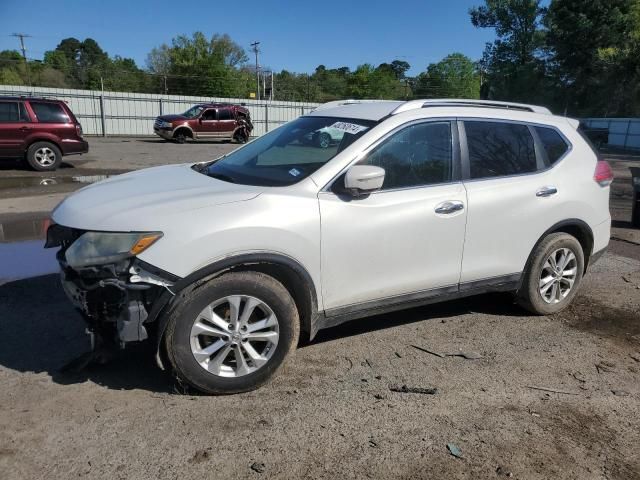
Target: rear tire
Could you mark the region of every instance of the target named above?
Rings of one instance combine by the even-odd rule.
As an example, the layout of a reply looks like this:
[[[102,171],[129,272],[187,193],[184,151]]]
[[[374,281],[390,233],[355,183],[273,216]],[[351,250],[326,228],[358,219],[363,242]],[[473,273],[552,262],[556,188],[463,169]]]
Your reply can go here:
[[[517,298],[519,304],[534,314],[547,315],[556,313],[567,307],[575,296],[580,285],[584,270],[584,253],[581,245],[575,237],[565,233],[558,232],[549,235],[540,242],[533,251],[527,269],[524,274],[522,286],[518,293]]]
[[[295,303],[286,288],[272,277],[258,272],[232,272],[213,279],[205,285],[186,294],[169,314],[169,319],[164,339],[167,356],[178,379],[205,393],[212,394],[232,394],[253,390],[268,382],[277,372],[296,347],[299,335],[299,318]]]
[[[62,154],[59,148],[55,144],[44,141],[40,141],[32,144],[28,149],[26,155],[26,159],[29,165],[33,170],[40,171],[53,171],[57,169],[62,162]]]

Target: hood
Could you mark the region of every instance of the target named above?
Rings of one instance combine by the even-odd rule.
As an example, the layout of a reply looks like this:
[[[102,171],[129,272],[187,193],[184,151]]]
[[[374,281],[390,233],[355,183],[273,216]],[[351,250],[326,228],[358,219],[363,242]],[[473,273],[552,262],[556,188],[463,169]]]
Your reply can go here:
[[[162,115],[157,117],[157,119],[168,122],[172,122],[178,120],[187,120],[189,119],[181,114],[169,114],[167,115]]]
[[[157,229],[160,225],[165,223],[170,216],[197,209],[249,200],[258,196],[263,191],[261,187],[234,184],[211,178],[190,168],[192,164],[182,164],[150,168],[116,176],[83,188],[72,194],[60,203],[53,211],[52,218],[58,224],[69,227],[87,230],[120,231],[140,231]]]

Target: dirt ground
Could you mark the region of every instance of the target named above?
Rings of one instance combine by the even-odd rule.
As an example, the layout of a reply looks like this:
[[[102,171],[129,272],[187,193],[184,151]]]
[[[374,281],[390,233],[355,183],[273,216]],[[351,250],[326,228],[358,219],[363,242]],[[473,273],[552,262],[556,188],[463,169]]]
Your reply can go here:
[[[159,370],[145,344],[123,351],[112,363],[77,374],[61,374],[60,367],[89,348],[81,320],[67,301],[54,274],[0,285],[0,479],[139,478],[405,478],[640,479],[640,241],[629,223],[630,178],[624,176],[631,158],[614,161],[619,184],[612,193],[612,213],[616,222],[610,251],[591,269],[573,306],[553,317],[532,317],[515,305],[508,294],[491,294],[364,319],[321,332],[313,343],[299,348],[292,360],[275,380],[256,392],[224,397],[200,396],[180,389],[169,375]],[[175,148],[182,160],[210,158],[234,146],[210,144],[178,145],[137,142],[117,143],[92,140],[92,154],[55,176],[102,174],[170,162]],[[5,178],[43,178],[5,165],[0,173],[0,223],[46,213],[75,183],[6,188]],[[390,391],[403,386],[438,389],[435,394]],[[461,450],[461,459],[452,455],[447,445]],[[479,359],[445,355],[462,352]]]

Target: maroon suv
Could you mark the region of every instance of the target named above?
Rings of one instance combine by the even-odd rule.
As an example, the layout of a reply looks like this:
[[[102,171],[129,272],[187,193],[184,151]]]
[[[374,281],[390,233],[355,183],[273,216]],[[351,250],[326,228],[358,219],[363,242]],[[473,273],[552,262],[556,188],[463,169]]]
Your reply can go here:
[[[247,142],[253,128],[249,111],[245,106],[222,103],[211,103],[195,105],[185,112],[177,115],[165,115],[157,117],[154,124],[154,132],[166,140],[173,140],[179,143],[184,143],[187,138],[196,139],[207,139],[234,140],[240,143]]]
[[[81,125],[65,102],[52,99],[25,97],[0,97],[0,158],[24,158],[33,170],[44,171],[55,170],[61,164],[63,155],[81,154],[88,152],[88,144],[83,138]]]

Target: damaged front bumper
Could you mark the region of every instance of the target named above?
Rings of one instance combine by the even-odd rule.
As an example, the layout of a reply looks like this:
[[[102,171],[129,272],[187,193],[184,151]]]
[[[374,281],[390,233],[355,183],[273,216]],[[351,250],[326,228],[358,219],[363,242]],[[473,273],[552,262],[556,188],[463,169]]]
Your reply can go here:
[[[71,268],[65,258],[66,249],[85,232],[55,225],[48,230],[46,248],[61,246],[56,256],[61,268],[61,280],[65,292],[73,304],[81,313],[93,338],[98,337],[100,345],[124,348],[126,343],[143,341],[147,339],[161,309],[160,304],[164,305],[168,295],[173,296],[172,287],[180,278],[152,266],[133,256],[102,265],[94,265],[81,268]]]

